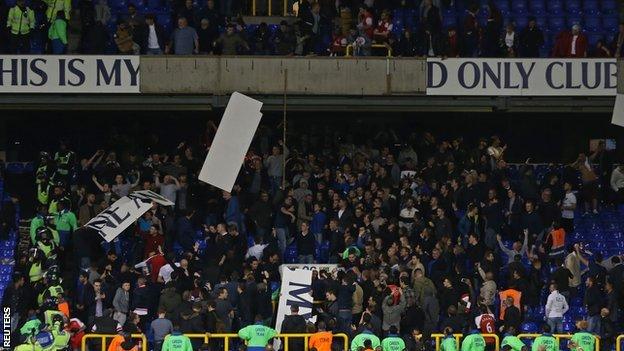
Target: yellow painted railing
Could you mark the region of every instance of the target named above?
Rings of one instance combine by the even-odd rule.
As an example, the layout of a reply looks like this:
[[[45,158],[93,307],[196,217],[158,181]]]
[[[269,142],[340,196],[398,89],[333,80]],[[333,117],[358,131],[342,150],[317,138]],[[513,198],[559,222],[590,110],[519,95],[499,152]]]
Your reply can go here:
[[[573,335],[571,334],[553,334],[553,338],[554,336],[556,338],[558,343],[560,343],[562,338],[563,339],[571,339]],[[523,339],[523,338],[528,339],[534,339],[542,335],[540,334],[517,334],[518,338]],[[600,351],[600,337],[596,336],[595,335],[596,340],[595,345],[595,351]],[[618,350],[617,349],[617,345],[615,350],[620,351]],[[623,336],[619,336],[618,339],[621,337]]]
[[[387,50],[387,57],[392,57],[392,49],[389,45],[381,44],[373,44],[372,43],[371,48],[382,48]],[[353,44],[350,44],[346,46],[345,56],[347,57],[352,56],[353,48],[354,48]]]
[[[499,351],[500,349],[500,340],[498,335],[494,334],[483,334],[481,335],[485,338],[493,338],[495,341],[495,351]],[[439,333],[435,333],[430,335],[432,336],[430,337],[434,338],[436,347],[435,346],[435,350],[439,350],[440,346],[441,339],[446,335]],[[461,339],[465,335],[461,334],[453,334],[457,342],[458,347],[462,346],[461,345]]]
[[[621,351],[621,345],[623,341],[624,343],[624,335],[619,335],[616,339],[616,343],[615,347],[616,351]]]
[[[105,351],[107,349],[106,345],[107,339],[112,339],[119,334],[85,334],[82,339],[81,350],[86,351],[87,350],[86,346],[88,339],[100,339],[101,350]],[[130,336],[134,339],[140,339],[141,343],[139,349],[144,351],[148,350],[147,345],[147,337],[143,334],[133,334]]]
[[[230,351],[230,343],[231,339],[239,339],[237,334],[233,333],[215,334],[206,333],[202,334],[197,333],[195,334],[183,334],[191,339],[202,339],[204,343],[208,343],[212,339],[222,339],[224,343],[224,347],[223,351]],[[300,351],[298,350],[289,350],[289,339],[304,338],[304,350],[308,350],[308,346],[309,338],[314,334],[306,334],[302,333],[300,334],[279,334],[278,338],[283,339],[284,345],[284,351]],[[115,334],[86,334],[82,340],[82,351],[87,351],[86,344],[88,339],[101,339],[101,351],[106,351],[106,339],[111,339],[118,335]],[[343,340],[344,350],[349,350],[348,337],[345,333],[339,333],[332,336],[335,338],[339,338]],[[145,335],[141,334],[133,334],[131,337],[141,339],[143,345],[147,345],[147,341]],[[143,348],[143,350],[147,350],[147,348]]]

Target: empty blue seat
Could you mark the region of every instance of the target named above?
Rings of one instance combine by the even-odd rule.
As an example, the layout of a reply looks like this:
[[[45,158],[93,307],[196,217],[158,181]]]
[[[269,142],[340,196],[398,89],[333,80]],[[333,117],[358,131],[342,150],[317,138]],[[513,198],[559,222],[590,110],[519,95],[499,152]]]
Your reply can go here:
[[[513,14],[523,14],[527,12],[528,12],[528,5],[526,0],[513,0],[512,3],[512,10]]]
[[[495,4],[501,12],[509,12],[510,10],[510,5],[508,0],[495,0],[494,2]]]
[[[559,0],[550,0],[548,1],[547,2],[547,8],[549,13],[554,14],[559,14],[563,13],[563,1]]]
[[[23,163],[19,162],[11,162],[6,165],[6,170],[8,173],[15,174],[21,174],[23,173],[24,167]]]
[[[598,41],[603,40],[603,44],[604,42],[604,34],[601,32],[588,32],[587,35],[589,47],[591,48],[595,47]],[[597,244],[596,248],[600,249],[604,249],[606,248],[605,243],[597,243]]]
[[[526,16],[519,15],[514,18],[513,21],[515,24],[517,30],[521,30],[527,27],[528,23],[528,17]]]
[[[457,27],[457,21],[455,16],[450,16],[452,17],[444,17],[443,20],[443,25],[445,28],[456,27]]]
[[[534,333],[538,331],[538,327],[536,323],[531,322],[527,322],[522,324],[521,327],[522,332],[527,333]]]
[[[529,6],[530,12],[536,15],[545,13],[546,12],[546,8],[545,1],[543,0],[531,0]]]
[[[599,13],[599,4],[598,0],[584,0],[583,3],[583,12],[586,14],[595,14]]]
[[[547,25],[547,17],[541,16],[537,16],[535,17],[537,25],[537,26],[543,30],[545,30]]]
[[[551,17],[550,17],[548,22],[549,28],[552,31],[557,33],[561,31],[565,26],[565,22],[564,17],[558,16],[553,16]]]
[[[602,19],[602,28],[607,31],[614,32],[618,30],[619,23],[619,19],[617,15],[613,16],[614,15],[611,15],[607,16],[603,16]]]
[[[601,8],[603,13],[611,14],[617,12],[618,8],[617,0],[602,0],[601,3]]]
[[[577,13],[581,12],[581,1],[579,0],[566,0],[565,4],[566,8],[566,10],[568,13],[572,13],[579,14]]]
[[[296,263],[298,259],[298,253],[297,246],[295,245],[291,245],[286,248],[286,251],[284,255],[284,259],[286,263]]]
[[[602,27],[601,23],[601,19],[600,16],[592,15],[585,15],[584,18],[584,28],[591,31],[596,31]]]

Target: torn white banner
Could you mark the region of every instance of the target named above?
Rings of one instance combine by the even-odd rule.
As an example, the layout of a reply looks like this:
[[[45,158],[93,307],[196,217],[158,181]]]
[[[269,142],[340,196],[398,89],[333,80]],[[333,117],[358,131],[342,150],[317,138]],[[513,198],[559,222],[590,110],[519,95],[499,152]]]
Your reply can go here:
[[[171,206],[175,204],[160,195],[148,190],[134,192],[118,200],[109,207],[90,220],[84,227],[95,229],[108,243],[116,238],[119,234],[133,223],[145,213],[152,208],[152,201],[167,206]]]
[[[611,123],[619,126],[624,127],[624,94],[617,94],[616,96],[614,109],[613,110]]]
[[[199,175],[198,179],[230,193],[243,163],[245,155],[251,143],[262,116],[260,112],[263,103],[235,91],[231,96],[209,151]]]

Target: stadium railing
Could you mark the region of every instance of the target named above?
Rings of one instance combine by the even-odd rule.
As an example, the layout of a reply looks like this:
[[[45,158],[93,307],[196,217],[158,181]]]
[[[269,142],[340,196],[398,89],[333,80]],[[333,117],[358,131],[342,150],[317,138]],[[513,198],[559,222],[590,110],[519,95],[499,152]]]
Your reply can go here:
[[[89,339],[100,339],[101,344],[101,350],[107,350],[107,344],[106,346],[107,339],[112,339],[119,334],[85,334],[82,339],[81,350],[86,351],[87,349],[87,343]],[[140,339],[142,345],[148,345],[146,336],[143,334],[131,334],[132,339]],[[143,350],[147,350],[146,346]]]
[[[389,45],[381,44],[373,44],[372,43],[371,48],[379,48],[386,49],[388,54],[385,56],[389,58],[392,57],[392,49]],[[353,44],[350,44],[346,46],[345,55],[345,57],[351,57],[354,48]]]
[[[232,339],[239,340],[238,334],[232,333],[215,334],[207,333],[204,334],[198,333],[193,334],[183,334],[191,339],[202,339],[204,343],[208,343],[212,339],[222,339],[224,342],[224,347],[223,351],[230,351],[230,340]],[[314,334],[306,333],[288,333],[286,334],[278,334],[278,338],[283,339],[284,345],[284,351],[299,351],[297,350],[289,350],[289,339],[304,338],[304,350],[308,350],[308,346],[309,338]],[[105,351],[107,339],[112,339],[119,334],[86,334],[82,340],[82,351],[87,351],[86,347],[88,339],[101,339],[101,350]],[[344,350],[349,350],[348,337],[345,333],[338,333],[333,335],[334,338],[338,338],[343,340]],[[131,334],[132,338],[136,338],[141,340],[143,345],[147,345],[147,337],[143,334]],[[146,350],[149,348],[145,348],[142,350]]]
[[[616,339],[616,343],[615,348],[616,351],[621,351],[621,346],[623,341],[624,343],[624,333],[623,335],[619,335]]]
[[[540,336],[541,336],[541,334],[529,333],[525,334],[517,334],[518,338],[523,339],[534,339]],[[553,334],[553,335],[557,340],[560,344],[562,338],[563,339],[571,339],[573,335],[571,334]],[[595,336],[596,340],[595,347],[595,351],[600,351],[600,338],[599,336]],[[618,339],[623,336],[622,335],[618,337]],[[620,351],[618,350],[617,349],[617,345],[615,350]]]
[[[435,341],[435,350],[439,350],[440,348],[440,344],[441,340],[446,335],[439,333],[434,333],[430,335]],[[498,335],[494,334],[483,334],[481,335],[485,338],[491,338],[495,339],[495,351],[499,351],[500,347],[500,340]],[[458,347],[461,343],[461,339],[465,335],[461,334],[453,334],[457,342]]]
[[[287,16],[288,14],[288,1],[283,0],[283,10],[282,14],[277,13],[273,13],[273,0],[267,0],[268,6],[268,11],[267,15],[270,16],[275,15],[280,15]],[[256,17],[257,3],[256,5],[257,0],[253,0],[252,3],[252,15]]]

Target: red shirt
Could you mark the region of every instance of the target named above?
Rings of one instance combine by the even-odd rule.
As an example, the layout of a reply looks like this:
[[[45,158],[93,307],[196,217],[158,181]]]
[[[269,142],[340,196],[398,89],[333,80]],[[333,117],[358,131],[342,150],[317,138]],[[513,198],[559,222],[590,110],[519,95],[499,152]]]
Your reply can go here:
[[[151,257],[147,262],[148,267],[149,265],[150,270],[150,274],[153,282],[156,282],[158,277],[159,272],[162,266],[163,266],[167,263],[163,255],[158,255]]]

